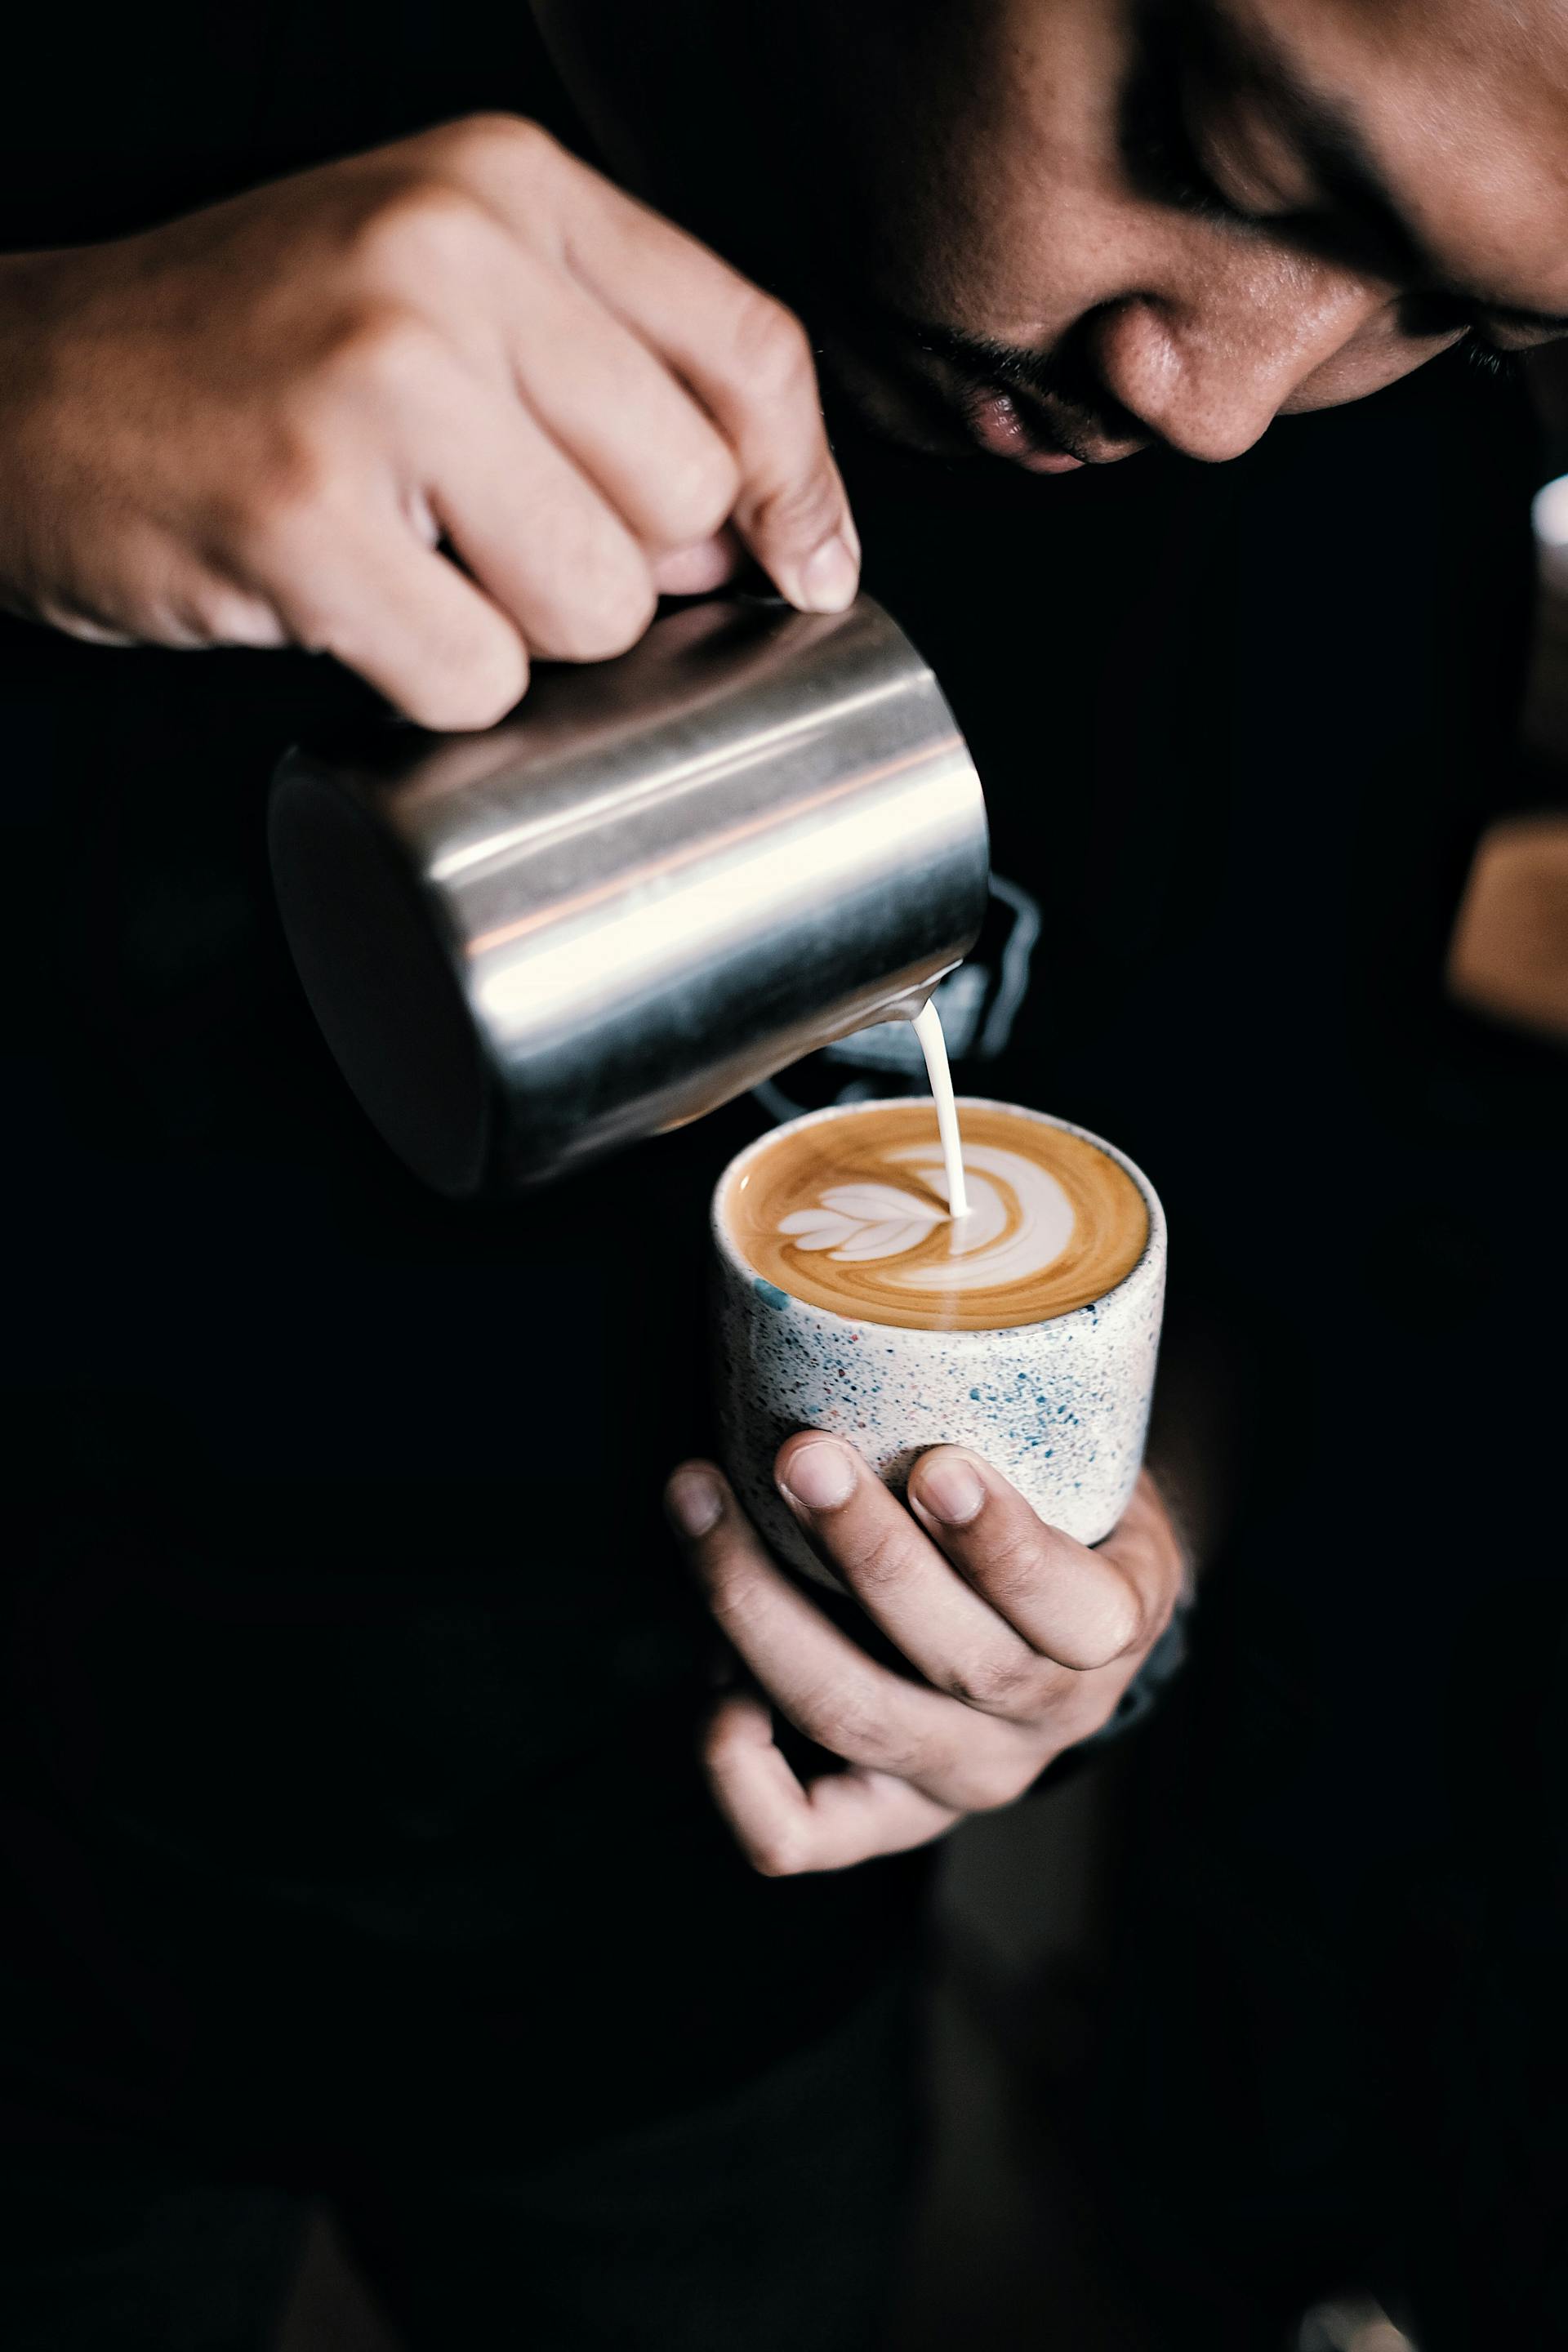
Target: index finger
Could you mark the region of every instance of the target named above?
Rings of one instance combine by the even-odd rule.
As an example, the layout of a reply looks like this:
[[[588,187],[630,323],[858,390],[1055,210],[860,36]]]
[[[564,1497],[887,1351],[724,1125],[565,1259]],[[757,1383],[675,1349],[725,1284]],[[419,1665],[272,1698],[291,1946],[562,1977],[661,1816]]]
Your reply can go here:
[[[584,174],[594,183],[580,215],[563,224],[563,257],[581,283],[675,368],[717,423],[734,452],[742,476],[732,520],[752,551],[787,598],[804,611],[837,612],[847,608],[858,590],[860,551],[843,483],[829,449],[809,339],[795,315],[698,242],[595,175]]]
[[[952,1698],[889,1671],[854,1643],[772,1561],[711,1465],[691,1463],[674,1473],[667,1487],[667,1506],[721,1631],[751,1674],[781,1711],[807,1738],[851,1764],[908,1781],[940,1805],[970,1811],[1012,1800],[1037,1767],[1014,1725],[975,1714]]]
[[[928,1683],[986,1714],[1034,1717],[1048,1699],[1054,1684],[1070,1679],[1060,1666],[1042,1657],[950,1561],[923,1528],[843,1441],[807,1430],[786,1440],[775,1461],[775,1476],[781,1492],[828,1562],[873,1620]]]

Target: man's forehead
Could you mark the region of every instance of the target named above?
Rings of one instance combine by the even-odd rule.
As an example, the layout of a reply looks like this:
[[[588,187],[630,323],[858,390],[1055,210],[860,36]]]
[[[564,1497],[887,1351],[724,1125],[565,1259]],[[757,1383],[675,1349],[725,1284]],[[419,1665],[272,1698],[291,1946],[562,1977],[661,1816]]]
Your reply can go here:
[[[1268,69],[1277,60],[1297,85],[1341,111],[1446,281],[1519,310],[1568,314],[1568,0],[1196,0],[1195,14],[1211,16]]]

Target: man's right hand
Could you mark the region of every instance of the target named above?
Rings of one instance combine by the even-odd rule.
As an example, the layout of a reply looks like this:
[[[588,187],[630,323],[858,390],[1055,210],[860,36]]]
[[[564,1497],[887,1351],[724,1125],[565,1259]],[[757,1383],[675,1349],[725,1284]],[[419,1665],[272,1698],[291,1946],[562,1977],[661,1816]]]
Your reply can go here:
[[[790,312],[523,121],[482,116],[294,177],[120,244],[0,259],[0,603],[85,638],[178,646],[291,644],[336,654],[415,720],[442,730],[490,724],[524,692],[530,656],[587,661],[623,651],[647,626],[658,590],[700,591],[729,575],[743,541],[789,599],[805,609],[840,610],[855,593],[858,546],[824,431],[809,343]]]

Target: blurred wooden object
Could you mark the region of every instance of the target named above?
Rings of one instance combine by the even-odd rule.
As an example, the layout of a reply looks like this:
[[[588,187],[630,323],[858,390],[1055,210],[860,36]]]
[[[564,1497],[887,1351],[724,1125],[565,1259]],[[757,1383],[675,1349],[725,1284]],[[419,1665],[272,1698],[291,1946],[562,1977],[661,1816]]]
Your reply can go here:
[[[1568,341],[1532,354],[1524,370],[1542,433],[1550,484],[1534,504],[1541,592],[1521,734],[1527,772],[1533,774],[1542,802],[1565,803],[1505,818],[1494,824],[1479,844],[1450,946],[1447,983],[1457,1001],[1479,1012],[1549,1037],[1568,1040]]]
[[[1503,820],[1488,831],[1478,849],[1449,950],[1448,984],[1456,999],[1474,1009],[1568,1042],[1568,814],[1547,814]]]

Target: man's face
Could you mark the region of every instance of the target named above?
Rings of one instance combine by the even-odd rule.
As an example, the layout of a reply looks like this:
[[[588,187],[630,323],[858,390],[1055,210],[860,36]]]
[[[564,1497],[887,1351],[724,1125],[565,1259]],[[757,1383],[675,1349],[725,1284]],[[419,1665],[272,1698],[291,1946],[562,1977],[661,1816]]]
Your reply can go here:
[[[1362,397],[1466,337],[1483,352],[1521,350],[1568,330],[1568,0],[783,0],[765,9],[725,0],[669,0],[658,11],[617,0],[538,0],[541,21],[613,153],[623,141],[652,193],[801,304],[837,373],[884,428],[921,447],[987,451],[1047,473],[1110,460],[1158,441],[1206,459],[1239,455],[1277,416]]]

